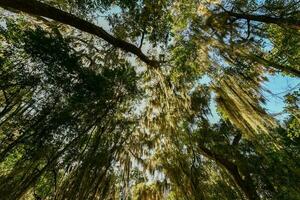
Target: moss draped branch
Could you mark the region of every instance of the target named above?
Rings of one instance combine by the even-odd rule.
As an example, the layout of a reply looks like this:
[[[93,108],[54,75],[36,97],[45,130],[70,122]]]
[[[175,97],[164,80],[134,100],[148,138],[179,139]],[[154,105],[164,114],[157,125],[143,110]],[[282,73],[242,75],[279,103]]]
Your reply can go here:
[[[69,13],[65,12],[61,10],[41,2],[34,0],[0,0],[0,7],[7,9],[12,9],[16,10],[21,11],[30,15],[35,15],[44,17],[60,22],[64,24],[69,25],[80,30],[99,37],[115,47],[123,50],[123,51],[131,53],[135,55],[141,60],[148,65],[155,68],[159,66],[159,62],[151,59],[141,51],[141,49],[132,44],[121,39],[115,37],[107,32],[102,28],[98,26]]]

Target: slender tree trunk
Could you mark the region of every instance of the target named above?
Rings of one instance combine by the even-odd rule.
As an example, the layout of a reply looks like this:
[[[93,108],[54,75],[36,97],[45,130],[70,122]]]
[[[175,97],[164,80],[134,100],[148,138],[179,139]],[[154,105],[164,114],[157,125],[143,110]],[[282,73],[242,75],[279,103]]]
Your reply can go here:
[[[76,16],[51,6],[44,3],[39,2],[35,0],[0,0],[0,7],[8,9],[13,9],[27,13],[27,14],[40,16],[48,18],[76,28],[80,30],[97,36],[101,38],[115,47],[124,50],[125,52],[129,52],[137,56],[141,60],[150,66],[155,68],[159,66],[159,62],[151,59],[144,54],[139,48],[132,44],[120,39],[113,36],[107,32],[102,28],[91,23]]]
[[[300,70],[288,66],[284,66],[280,64],[272,62],[272,61],[267,60],[260,56],[256,55],[248,55],[246,56],[253,60],[258,62],[259,63],[260,63],[265,66],[269,66],[274,68],[282,72],[287,72],[287,73],[295,75],[296,77],[300,77]]]
[[[219,155],[211,151],[207,148],[202,145],[199,145],[200,150],[208,157],[214,160],[228,171],[232,177],[237,186],[242,190],[246,197],[250,200],[258,200],[260,199],[253,184],[250,176],[245,176],[248,178],[243,179],[239,171],[237,166],[235,164]]]
[[[226,15],[227,14],[232,17],[234,17],[238,19],[243,19],[253,21],[261,22],[265,23],[276,24],[280,26],[284,26],[295,29],[300,30],[300,20],[293,19],[289,18],[280,18],[272,17],[264,15],[254,15],[242,13],[237,13],[229,11],[226,11]]]
[[[284,26],[295,29],[300,29],[300,20],[292,19],[290,18],[272,17],[264,15],[254,15],[242,13],[237,13],[229,11],[226,11],[226,12],[229,16],[234,17],[238,19],[243,19],[253,21],[261,22],[269,24],[276,24],[280,26]]]

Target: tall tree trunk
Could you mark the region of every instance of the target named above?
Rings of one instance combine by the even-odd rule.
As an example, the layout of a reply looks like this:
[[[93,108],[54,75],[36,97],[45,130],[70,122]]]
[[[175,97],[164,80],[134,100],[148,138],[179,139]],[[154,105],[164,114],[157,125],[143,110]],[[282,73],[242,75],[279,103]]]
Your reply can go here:
[[[76,28],[80,30],[97,36],[101,38],[109,43],[115,47],[124,50],[125,52],[129,52],[137,56],[141,60],[150,66],[155,68],[159,66],[159,62],[151,59],[144,54],[139,48],[132,44],[120,39],[113,36],[107,32],[102,28],[91,23],[76,16],[58,9],[49,5],[40,2],[35,0],[0,0],[0,7],[6,8],[13,9],[27,13],[27,14],[40,16],[48,18]]]

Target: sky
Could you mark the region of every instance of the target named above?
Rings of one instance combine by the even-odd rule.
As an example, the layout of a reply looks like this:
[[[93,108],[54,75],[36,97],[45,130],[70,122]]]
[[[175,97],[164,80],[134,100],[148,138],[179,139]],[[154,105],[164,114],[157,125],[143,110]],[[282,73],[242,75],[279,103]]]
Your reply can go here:
[[[281,113],[282,112],[285,105],[284,104],[284,96],[290,92],[295,91],[300,89],[300,79],[281,75],[277,74],[278,75],[272,76],[268,75],[268,77],[269,81],[264,83],[263,86],[264,87],[272,92],[273,94],[264,91],[264,95],[267,99],[267,101],[265,107],[271,114]],[[275,117],[279,118],[278,119],[282,120],[287,115],[284,113]]]

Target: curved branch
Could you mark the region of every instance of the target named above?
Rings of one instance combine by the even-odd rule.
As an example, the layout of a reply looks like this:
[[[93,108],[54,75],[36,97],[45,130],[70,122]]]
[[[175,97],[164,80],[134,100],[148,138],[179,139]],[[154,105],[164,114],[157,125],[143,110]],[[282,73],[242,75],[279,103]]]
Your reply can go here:
[[[62,23],[73,27],[90,34],[95,35],[101,38],[115,47],[121,49],[126,52],[129,52],[135,55],[141,60],[150,66],[155,68],[159,67],[159,62],[151,59],[142,52],[139,48],[132,44],[120,39],[113,36],[107,32],[102,28],[91,23],[76,16],[41,2],[34,0],[0,0],[0,7],[10,10],[12,9],[16,10],[21,11],[30,15],[35,15],[45,17]]]

